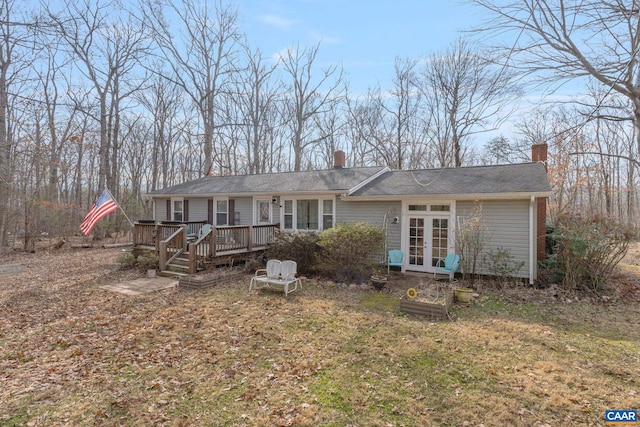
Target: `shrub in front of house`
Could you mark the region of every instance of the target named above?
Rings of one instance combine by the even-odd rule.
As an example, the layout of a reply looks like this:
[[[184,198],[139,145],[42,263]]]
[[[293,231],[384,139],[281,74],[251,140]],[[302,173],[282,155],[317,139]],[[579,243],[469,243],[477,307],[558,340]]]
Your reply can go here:
[[[127,252],[120,253],[116,259],[116,262],[121,270],[126,270],[135,268],[137,263],[137,259],[132,253]]]
[[[317,269],[321,274],[338,282],[358,282],[368,279],[376,264],[375,256],[379,254],[382,249],[384,240],[384,232],[381,227],[364,222],[353,222],[351,223],[339,223],[336,227],[323,231],[319,236],[318,244],[322,250],[318,255]]]
[[[511,253],[510,248],[499,247],[495,249],[491,249],[483,256],[484,265],[497,284],[503,289],[504,289],[522,282],[514,276],[521,270],[525,263],[524,261],[518,261]]]
[[[159,258],[155,253],[148,252],[138,256],[137,261],[137,266],[142,270],[159,269]]]
[[[551,238],[554,243],[553,254],[549,257],[548,265],[562,280],[562,286],[567,291],[588,291],[598,293],[603,290],[605,284],[610,277],[615,267],[625,255],[631,241],[635,236],[635,230],[613,219],[600,215],[588,218],[583,217],[578,214],[566,214],[559,217],[554,225]]]
[[[158,256],[152,253],[146,253],[136,257],[130,252],[120,254],[117,258],[116,261],[119,266],[121,270],[135,269],[136,268],[145,271],[151,269],[157,269],[159,265],[159,260]]]
[[[318,233],[310,232],[281,232],[269,246],[265,253],[265,259],[291,260],[296,261],[298,274],[308,275],[316,273],[315,268],[316,255],[319,251],[318,242]]]

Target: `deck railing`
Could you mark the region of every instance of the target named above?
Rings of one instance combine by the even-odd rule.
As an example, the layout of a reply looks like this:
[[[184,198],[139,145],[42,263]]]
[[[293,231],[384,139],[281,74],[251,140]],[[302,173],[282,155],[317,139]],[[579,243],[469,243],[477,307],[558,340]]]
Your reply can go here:
[[[162,231],[159,235],[167,237],[160,241],[158,250],[159,268],[161,271],[165,270],[168,264],[184,252],[187,245],[187,225],[162,225],[158,228]]]
[[[203,222],[179,223],[157,223],[142,222],[134,224],[134,247],[149,249],[154,248],[159,258],[159,270],[165,270],[170,262],[181,254],[188,252],[189,258],[189,272],[193,274],[208,261],[218,255],[247,252],[263,248],[273,241],[280,229],[280,224],[229,226],[223,226],[213,227],[209,233],[198,238],[192,242],[188,242],[187,234],[199,234],[199,230],[202,226]]]
[[[133,242],[134,246],[156,247],[156,243],[157,225],[154,223],[141,223],[137,222],[134,224],[133,237]]]

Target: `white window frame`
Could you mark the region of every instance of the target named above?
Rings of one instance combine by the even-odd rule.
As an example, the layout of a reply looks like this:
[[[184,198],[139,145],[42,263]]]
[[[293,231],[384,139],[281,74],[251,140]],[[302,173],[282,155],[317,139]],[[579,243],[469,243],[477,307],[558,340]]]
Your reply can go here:
[[[281,204],[282,208],[280,214],[281,229],[288,231],[311,232],[319,232],[324,230],[324,200],[332,200],[332,225],[335,226],[336,210],[336,200],[335,196],[317,195],[297,196],[293,197],[285,196],[281,196]],[[299,200],[316,200],[318,203],[318,229],[297,229],[297,205]],[[292,228],[285,228],[285,205],[286,201],[292,201]]]
[[[178,221],[183,222],[184,220],[184,216],[185,212],[184,207],[184,197],[171,197],[171,213],[170,213],[172,222],[173,221]],[[175,208],[175,202],[181,202],[182,211],[177,211]],[[182,213],[181,214],[181,219],[176,219],[175,214],[178,212]]]
[[[217,198],[213,198],[213,222],[214,222],[213,226],[228,226],[229,224],[229,201],[228,197],[215,197]],[[218,202],[222,202],[222,201],[226,202],[226,209],[225,213],[226,217],[226,223],[224,224],[218,224]]]
[[[273,197],[255,197],[253,202],[254,210],[254,218],[253,223],[254,225],[271,224],[273,216],[273,207],[272,205]],[[269,208],[268,218],[266,221],[262,221],[261,216],[260,207],[260,203],[267,203]]]

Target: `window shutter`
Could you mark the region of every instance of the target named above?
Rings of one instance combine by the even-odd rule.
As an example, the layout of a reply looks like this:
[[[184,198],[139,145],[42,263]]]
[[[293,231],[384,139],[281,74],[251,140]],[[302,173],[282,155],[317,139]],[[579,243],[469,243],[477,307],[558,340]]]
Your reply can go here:
[[[209,199],[208,202],[208,213],[207,217],[209,225],[210,224],[214,224],[213,219],[213,199]]]
[[[172,221],[172,212],[171,199],[168,199],[166,202],[166,220],[170,221],[171,219]]]
[[[237,225],[233,222],[235,222],[235,214],[234,216],[235,208],[235,200],[233,199],[229,199],[228,202],[228,224],[231,225]]]
[[[183,221],[185,221],[185,222],[189,220],[189,201],[185,199],[183,202]]]

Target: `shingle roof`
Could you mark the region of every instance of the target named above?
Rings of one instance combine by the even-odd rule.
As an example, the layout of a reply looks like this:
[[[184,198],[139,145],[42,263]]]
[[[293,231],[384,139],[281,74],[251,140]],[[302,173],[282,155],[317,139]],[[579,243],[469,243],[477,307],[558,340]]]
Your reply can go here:
[[[327,170],[277,173],[254,175],[214,176],[205,177],[166,188],[150,192],[150,196],[173,195],[202,195],[221,194],[225,195],[249,193],[270,193],[323,192],[339,192],[348,190],[379,172],[383,167],[363,167],[357,168],[331,169]]]
[[[490,166],[452,168],[406,171],[390,171],[354,192],[349,196],[374,197],[386,196],[443,195],[460,195],[514,193],[550,193],[551,189],[543,163],[530,163]]]
[[[440,195],[511,194],[550,193],[551,188],[542,162],[528,163],[504,165],[401,171],[387,171],[350,194],[351,197],[378,197]],[[182,195],[282,194],[295,193],[345,192],[355,187],[381,171],[383,167],[365,167],[312,171],[290,172],[254,175],[221,176],[205,177],[149,193],[150,196]]]

